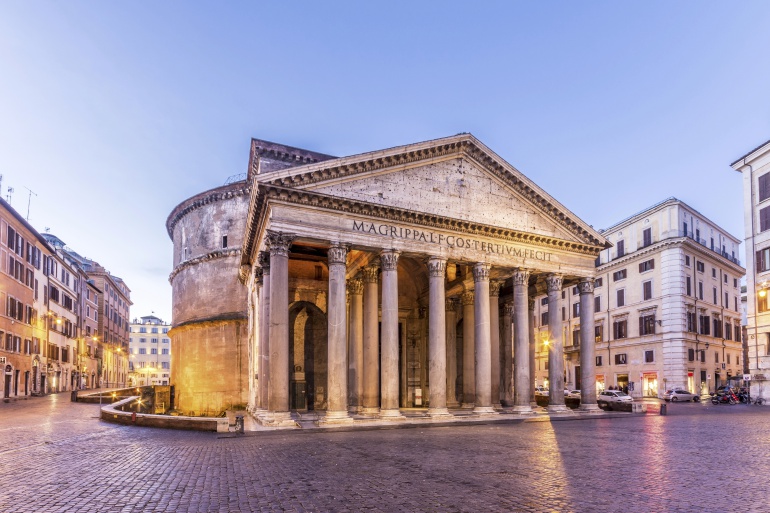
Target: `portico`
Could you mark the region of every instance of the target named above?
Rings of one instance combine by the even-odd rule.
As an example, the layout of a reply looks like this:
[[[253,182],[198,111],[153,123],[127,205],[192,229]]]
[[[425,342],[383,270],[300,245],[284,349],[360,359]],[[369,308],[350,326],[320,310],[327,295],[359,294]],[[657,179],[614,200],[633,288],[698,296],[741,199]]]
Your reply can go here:
[[[502,405],[521,415],[531,412],[533,346],[530,300],[540,288],[549,290],[550,312],[560,312],[561,288],[580,284],[588,305],[595,257],[607,244],[603,237],[469,134],[260,174],[258,158],[250,171],[253,187],[242,254],[241,278],[255,295],[250,314],[268,321],[253,331],[257,366],[261,421],[272,426],[288,423],[291,410],[325,411],[322,423],[347,423],[353,414],[395,421],[404,420],[403,408],[427,408],[426,415],[434,419],[450,418],[449,408],[465,407],[475,415],[496,415]],[[561,320],[554,314],[549,369],[552,386],[550,411],[565,411],[563,392],[554,385],[563,381]],[[588,365],[582,379],[593,379]]]

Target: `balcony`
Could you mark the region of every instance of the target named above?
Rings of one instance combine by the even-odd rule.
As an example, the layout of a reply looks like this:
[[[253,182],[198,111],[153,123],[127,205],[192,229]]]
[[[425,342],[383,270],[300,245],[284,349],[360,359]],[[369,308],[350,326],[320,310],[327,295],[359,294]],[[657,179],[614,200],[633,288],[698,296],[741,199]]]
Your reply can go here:
[[[742,265],[739,259],[724,251],[720,249],[712,249],[705,239],[700,239],[695,237],[694,233],[691,232],[679,231],[679,237],[687,237],[703,246],[711,251],[728,260],[738,265]]]

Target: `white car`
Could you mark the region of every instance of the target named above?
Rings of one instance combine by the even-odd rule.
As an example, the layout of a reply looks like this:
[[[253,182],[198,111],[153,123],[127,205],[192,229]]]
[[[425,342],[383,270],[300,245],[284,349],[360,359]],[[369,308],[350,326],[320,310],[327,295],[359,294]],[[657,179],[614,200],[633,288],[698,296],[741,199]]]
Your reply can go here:
[[[569,398],[580,399],[581,397],[581,391],[579,390],[574,390],[570,391],[565,391],[565,397]]]
[[[627,394],[622,391],[616,390],[603,390],[597,397],[597,402],[614,403],[629,403],[633,402],[633,398]]]
[[[547,388],[540,386],[536,386],[535,388],[534,395],[536,395],[548,397],[549,395],[549,391]]]

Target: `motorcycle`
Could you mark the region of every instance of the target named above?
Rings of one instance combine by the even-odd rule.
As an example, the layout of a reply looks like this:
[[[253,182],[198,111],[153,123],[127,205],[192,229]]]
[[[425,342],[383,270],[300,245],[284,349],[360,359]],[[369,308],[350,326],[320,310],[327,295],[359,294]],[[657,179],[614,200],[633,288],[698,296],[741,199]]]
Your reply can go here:
[[[744,391],[739,391],[737,395],[737,399],[738,399],[740,403],[745,404],[749,403],[751,400],[749,395],[748,392]]]
[[[738,402],[738,398],[732,392],[728,392],[722,395],[712,394],[711,397],[711,401],[713,405],[722,404],[729,404],[733,405]]]

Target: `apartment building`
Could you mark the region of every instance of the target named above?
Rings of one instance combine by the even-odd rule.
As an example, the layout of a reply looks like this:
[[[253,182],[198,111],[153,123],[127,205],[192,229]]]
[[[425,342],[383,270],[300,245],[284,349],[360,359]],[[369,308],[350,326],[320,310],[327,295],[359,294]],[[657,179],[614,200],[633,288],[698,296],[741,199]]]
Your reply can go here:
[[[594,330],[597,390],[613,387],[627,388],[634,397],[660,397],[668,388],[683,387],[694,393],[705,393],[742,376],[741,294],[740,283],[745,271],[737,257],[740,241],[687,204],[675,198],[670,198],[600,232],[614,245],[602,251],[597,261],[594,288],[594,326],[580,327],[578,289],[574,287],[562,290],[565,306],[558,312],[549,312],[547,295],[536,296],[535,305],[536,346],[535,365],[536,384],[547,386],[548,368],[547,362],[548,322],[549,315],[559,315],[563,322],[565,381],[568,388],[579,388],[580,379],[579,346],[581,328]]]
[[[770,399],[770,310],[768,298],[770,291],[770,140],[749,152],[731,164],[732,169],[742,173],[743,181],[743,194],[746,260],[747,271],[746,282],[746,326],[747,348],[749,361],[748,372],[751,378],[751,396]]]
[[[171,357],[171,346],[168,332],[171,327],[170,323],[166,323],[158,317],[151,315],[142,317],[138,320],[134,319],[130,326],[130,356],[129,367],[130,371],[129,380],[131,386],[168,385],[170,381]]]

